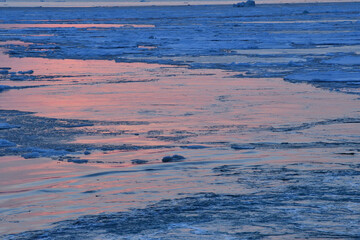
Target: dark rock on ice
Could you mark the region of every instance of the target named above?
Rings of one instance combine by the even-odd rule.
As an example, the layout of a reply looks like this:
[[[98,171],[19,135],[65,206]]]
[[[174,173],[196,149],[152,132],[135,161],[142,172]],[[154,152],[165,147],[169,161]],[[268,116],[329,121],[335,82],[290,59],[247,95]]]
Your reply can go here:
[[[180,155],[172,155],[174,156],[169,156],[163,157],[162,162],[177,162],[185,159],[186,158]]]
[[[19,71],[18,74],[32,74],[35,72],[33,70],[30,70],[26,71]]]
[[[227,165],[223,165],[218,167],[213,168],[213,171],[217,173],[231,173],[235,172],[236,168],[236,166]]]
[[[356,154],[355,152],[342,152],[337,154],[342,155],[348,155],[352,156]]]
[[[82,193],[87,194],[95,193],[99,191],[97,190],[90,190],[86,191],[82,192]]]
[[[71,160],[77,160],[81,158],[77,157],[63,155],[58,157],[57,158],[53,157],[54,160],[62,161],[71,162]]]
[[[242,2],[234,4],[232,5],[235,7],[255,7],[255,1],[251,0],[247,0],[246,2]]]
[[[145,164],[149,161],[145,160],[139,159],[134,159],[130,161],[133,163],[131,164]]]
[[[7,70],[0,69],[0,74],[5,75],[9,74],[9,71]]]
[[[84,153],[84,155],[90,155],[92,153],[90,151],[86,150]]]
[[[180,146],[181,148],[186,149],[200,149],[209,148],[207,146],[199,145],[190,145],[186,146]]]
[[[69,162],[80,164],[88,163],[88,160],[82,159],[68,159],[68,163]]]
[[[26,159],[36,158],[40,158],[41,156],[42,155],[38,152],[31,152],[29,153],[23,154],[22,157]]]
[[[248,150],[255,149],[255,147],[251,145],[247,144],[232,144],[231,147],[232,149],[239,150]]]

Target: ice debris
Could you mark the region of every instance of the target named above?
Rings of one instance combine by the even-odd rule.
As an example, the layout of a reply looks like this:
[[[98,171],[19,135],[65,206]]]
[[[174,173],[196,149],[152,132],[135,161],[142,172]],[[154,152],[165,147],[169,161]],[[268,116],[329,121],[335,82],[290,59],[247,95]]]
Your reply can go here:
[[[180,146],[180,148],[187,149],[200,149],[209,148],[207,146],[199,145],[189,145],[185,146]]]
[[[80,164],[88,163],[90,161],[86,159],[81,159],[80,157],[66,156],[62,155],[64,156],[54,157],[51,159],[65,162]]]
[[[94,124],[92,123],[81,123],[77,124],[65,124],[59,127],[68,128],[74,128],[83,127],[87,127],[94,126]]]
[[[5,85],[0,85],[0,92],[11,89],[12,87]]]
[[[0,147],[12,147],[16,146],[16,144],[12,142],[8,141],[4,139],[0,139]]]
[[[62,156],[69,154],[69,152],[64,150],[45,149],[37,148],[33,147],[30,147],[26,148],[16,148],[12,149],[13,151],[26,152],[20,156],[26,159],[35,158],[45,157]]]
[[[14,74],[11,74],[10,79],[12,81],[26,81],[31,80],[29,81],[35,80],[35,76],[23,74],[18,75]]]
[[[347,56],[337,57],[332,59],[326,60],[323,61],[323,63],[329,64],[344,65],[355,66],[359,66],[360,64],[360,55],[354,55],[352,56]]]
[[[232,144],[231,147],[232,149],[237,150],[248,150],[255,149],[255,147],[251,145],[247,144]]]
[[[24,74],[22,75],[27,74],[32,74],[35,72],[33,70],[29,70],[27,71],[19,71],[18,74]]]
[[[163,157],[162,162],[177,162],[185,159],[186,158],[180,155],[172,155],[174,156],[169,156]]]
[[[233,7],[255,7],[255,5],[256,5],[254,0],[248,0],[245,2],[241,2],[234,4],[233,3]]]
[[[38,86],[12,86],[4,85],[0,85],[0,92],[12,89],[18,89],[29,88],[33,88]]]
[[[68,162],[76,163],[77,164],[81,164],[88,163],[88,160],[84,159],[68,159]]]
[[[16,128],[20,128],[20,126],[8,124],[9,123],[0,123],[0,130],[7,129]],[[0,88],[1,90],[1,85]]]
[[[36,158],[40,158],[41,156],[39,152],[32,152],[24,154],[21,156],[26,159]]]
[[[133,159],[132,161],[131,159],[132,164],[145,164],[149,161],[145,160],[137,159]]]
[[[307,71],[309,72],[298,73],[294,73],[287,76],[284,79],[288,81],[303,81],[308,82],[306,81],[323,82],[355,82],[360,81],[360,72],[337,71],[336,71]]]

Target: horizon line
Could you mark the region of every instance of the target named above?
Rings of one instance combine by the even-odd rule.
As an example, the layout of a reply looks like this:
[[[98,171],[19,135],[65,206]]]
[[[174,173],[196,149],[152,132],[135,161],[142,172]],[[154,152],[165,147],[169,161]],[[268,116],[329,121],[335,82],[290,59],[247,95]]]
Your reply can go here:
[[[15,8],[20,7],[29,7],[33,8],[40,7],[92,7],[127,7],[166,6],[186,6],[190,5],[194,6],[209,5],[230,5],[240,2],[235,0],[231,1],[208,0],[180,1],[163,1],[159,0],[155,1],[146,0],[132,1],[122,1],[120,2],[115,0],[95,1],[88,2],[78,1],[49,1],[43,2],[39,0],[35,0],[31,2],[27,1],[27,2],[16,1],[16,2],[13,1],[9,2],[5,0],[7,2],[0,2],[0,8],[13,7]],[[300,4],[333,3],[353,3],[360,2],[360,0],[348,0],[344,2],[339,0],[305,0],[301,1],[297,0],[279,0],[274,2],[270,2],[267,0],[261,0],[256,3],[258,5],[283,4]]]

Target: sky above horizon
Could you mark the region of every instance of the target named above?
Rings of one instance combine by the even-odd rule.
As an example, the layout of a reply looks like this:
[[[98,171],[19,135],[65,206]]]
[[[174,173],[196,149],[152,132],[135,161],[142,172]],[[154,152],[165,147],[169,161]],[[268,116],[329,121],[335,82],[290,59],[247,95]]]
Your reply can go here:
[[[108,2],[112,3],[121,2],[138,2],[141,0],[0,0],[0,2],[5,2],[9,3],[16,2],[22,3],[33,2],[59,2],[57,3],[64,2],[99,2],[97,3]],[[321,2],[359,2],[360,0],[342,0],[344,1],[338,0],[256,0],[256,3],[280,3],[284,2],[291,3],[289,2],[298,3]],[[160,1],[171,2],[178,1],[182,2],[185,0],[147,0],[155,2]],[[187,2],[196,1],[210,1],[208,0],[186,0]],[[227,0],[209,0],[212,1],[218,1],[216,2],[229,1]],[[233,0],[236,2],[243,1],[247,1],[245,0]]]

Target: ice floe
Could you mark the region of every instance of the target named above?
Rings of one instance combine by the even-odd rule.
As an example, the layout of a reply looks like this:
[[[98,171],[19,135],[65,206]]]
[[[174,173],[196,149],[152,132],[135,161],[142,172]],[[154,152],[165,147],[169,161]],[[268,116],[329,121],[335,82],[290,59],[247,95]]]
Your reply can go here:
[[[255,5],[256,5],[254,0],[248,0],[245,2],[240,2],[233,5],[235,7],[255,7]]]
[[[0,130],[4,129],[19,128],[21,127],[17,125],[14,125],[6,123],[1,123],[0,121]]]
[[[356,72],[334,71],[306,71],[308,72],[298,73],[294,73],[286,76],[284,80],[293,81],[309,81],[328,82],[359,82],[360,80],[360,72]]]
[[[12,142],[8,141],[4,139],[0,139],[0,147],[12,147],[16,146],[16,144]]]
[[[21,75],[28,74],[32,74],[35,72],[33,70],[29,70],[27,71],[19,71],[18,74],[23,74]]]
[[[146,160],[138,159],[134,159],[130,161],[132,162],[130,163],[135,164],[145,164],[149,162]]]
[[[10,80],[15,81],[32,81],[36,79],[36,77],[32,75],[20,74],[12,74],[11,73]]]
[[[9,71],[8,70],[0,69],[0,74],[4,75],[9,74]]]
[[[40,148],[32,147],[24,148],[21,147],[17,148],[13,148],[12,151],[17,152],[15,151],[22,152],[26,152],[20,156],[24,157],[25,159],[34,158],[46,157],[49,158],[55,156],[63,156],[69,154],[69,152],[65,150],[44,149]]]
[[[346,65],[352,66],[356,66],[360,65],[360,55],[355,55],[351,56],[346,56],[336,57],[328,60],[324,60],[323,63],[331,64]]]
[[[0,85],[0,92],[11,89],[12,87],[5,85]]]

